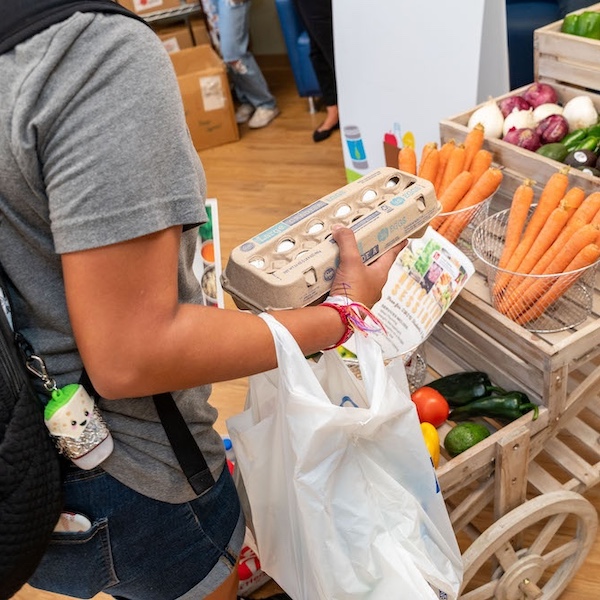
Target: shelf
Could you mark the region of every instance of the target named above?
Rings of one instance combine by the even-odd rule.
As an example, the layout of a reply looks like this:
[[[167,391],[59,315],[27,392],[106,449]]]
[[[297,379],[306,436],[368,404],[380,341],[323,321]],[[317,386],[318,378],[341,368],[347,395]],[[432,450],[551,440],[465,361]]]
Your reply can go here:
[[[150,13],[143,15],[144,20],[149,23],[160,22],[167,20],[173,20],[203,13],[199,3],[191,4],[183,5],[179,7]]]

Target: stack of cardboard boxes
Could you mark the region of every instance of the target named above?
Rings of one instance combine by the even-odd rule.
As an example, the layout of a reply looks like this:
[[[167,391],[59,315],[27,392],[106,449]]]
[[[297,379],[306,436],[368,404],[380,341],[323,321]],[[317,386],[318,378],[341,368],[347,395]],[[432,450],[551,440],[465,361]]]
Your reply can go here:
[[[170,56],[172,60],[178,80],[189,130],[195,147],[197,151],[239,140],[239,131],[235,118],[233,102],[225,64],[212,47],[204,19],[200,16],[189,15],[181,18],[169,17],[162,25],[160,19],[153,19],[151,24]],[[144,16],[186,6],[181,0],[119,0],[120,4],[139,15]]]

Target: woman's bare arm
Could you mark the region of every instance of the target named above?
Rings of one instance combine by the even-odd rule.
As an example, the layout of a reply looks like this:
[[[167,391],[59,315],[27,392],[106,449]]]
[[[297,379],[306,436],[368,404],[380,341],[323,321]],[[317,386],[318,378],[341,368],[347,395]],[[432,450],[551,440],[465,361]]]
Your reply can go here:
[[[156,233],[106,247],[63,255],[62,260],[69,313],[79,350],[94,385],[104,397],[113,398],[148,395],[246,376],[276,367],[276,358],[271,334],[265,323],[255,315],[237,310],[223,310],[178,302],[177,266],[181,229],[174,227]],[[389,269],[400,248],[391,250],[370,266],[363,266],[352,231],[342,228],[333,233],[340,247],[340,265],[333,283],[332,294],[346,289],[351,298],[371,307],[379,298]],[[310,354],[336,343],[345,331],[337,311],[326,307],[316,306],[272,313],[292,332],[305,354]]]

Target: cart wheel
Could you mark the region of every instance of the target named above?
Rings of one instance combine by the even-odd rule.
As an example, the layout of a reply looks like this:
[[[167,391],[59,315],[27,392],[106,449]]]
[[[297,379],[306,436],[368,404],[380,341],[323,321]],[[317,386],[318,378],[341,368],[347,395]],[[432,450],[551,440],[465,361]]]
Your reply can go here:
[[[579,494],[569,491],[560,490],[535,497],[505,515],[483,532],[463,554],[464,578],[460,600],[534,600],[539,598],[553,600],[559,597],[585,559],[595,539],[599,518],[593,505]]]

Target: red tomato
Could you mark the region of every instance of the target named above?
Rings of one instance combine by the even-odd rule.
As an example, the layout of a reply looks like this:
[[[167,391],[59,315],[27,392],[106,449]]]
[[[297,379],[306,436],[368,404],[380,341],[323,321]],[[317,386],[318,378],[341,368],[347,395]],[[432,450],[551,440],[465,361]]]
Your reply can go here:
[[[417,389],[411,395],[411,400],[415,403],[420,423],[427,422],[436,427],[440,426],[447,420],[449,413],[449,405],[445,398],[436,390],[428,386],[424,386]]]

